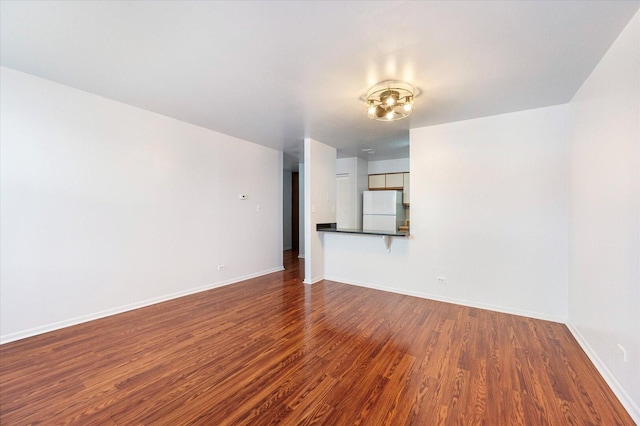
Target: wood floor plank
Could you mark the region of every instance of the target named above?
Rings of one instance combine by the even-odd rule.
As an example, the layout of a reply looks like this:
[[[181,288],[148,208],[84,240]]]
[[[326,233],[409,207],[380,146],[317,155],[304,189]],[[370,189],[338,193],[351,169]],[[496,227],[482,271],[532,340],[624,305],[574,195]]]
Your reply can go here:
[[[294,252],[285,252],[286,270],[0,346],[0,425],[56,424],[91,425],[408,425],[630,425],[634,424],[567,328],[560,324],[325,281],[312,285],[302,285],[303,264]]]

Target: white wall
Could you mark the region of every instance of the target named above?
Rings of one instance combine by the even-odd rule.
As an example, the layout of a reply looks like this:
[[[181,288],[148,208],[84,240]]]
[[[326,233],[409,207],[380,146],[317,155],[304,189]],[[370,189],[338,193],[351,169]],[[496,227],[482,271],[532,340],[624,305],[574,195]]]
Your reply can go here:
[[[570,189],[569,322],[572,330],[635,420],[640,424],[640,13],[637,13],[571,101],[572,125],[569,184]],[[622,344],[627,353],[628,361],[624,361],[617,344]]]
[[[349,158],[340,158],[336,160],[336,175],[343,174],[355,174],[357,170],[357,157],[351,157]]]
[[[404,158],[402,159],[371,161],[368,162],[368,173],[371,174],[393,173],[402,172],[408,172],[410,169],[410,158]]]
[[[285,170],[283,173],[283,195],[282,199],[283,209],[283,250],[290,250],[292,247],[292,210],[291,212],[292,204],[292,172]]]
[[[411,164],[412,218],[410,239],[394,238],[388,254],[380,237],[327,234],[325,238],[325,278],[333,280],[536,317],[565,321],[567,313],[567,172],[568,106],[564,105],[411,130]],[[444,285],[436,282],[437,276],[445,276],[448,281]]]
[[[305,284],[312,284],[324,278],[324,266],[323,233],[318,233],[315,226],[319,223],[330,223],[336,221],[335,207],[336,203],[336,149],[307,137],[304,143],[304,156],[305,160],[304,171],[305,192],[304,196],[305,212],[304,220],[305,224]]]
[[[0,140],[1,205],[0,262],[0,337],[5,342],[191,292],[282,269],[282,154],[280,152],[2,67],[1,71]],[[239,201],[238,194],[248,194],[248,201]],[[238,159],[242,159],[243,168],[237,168]],[[223,263],[226,269],[216,270]]]
[[[304,163],[300,163],[298,168],[299,172],[299,248],[298,250],[299,254],[298,258],[305,258],[305,191],[305,180]]]

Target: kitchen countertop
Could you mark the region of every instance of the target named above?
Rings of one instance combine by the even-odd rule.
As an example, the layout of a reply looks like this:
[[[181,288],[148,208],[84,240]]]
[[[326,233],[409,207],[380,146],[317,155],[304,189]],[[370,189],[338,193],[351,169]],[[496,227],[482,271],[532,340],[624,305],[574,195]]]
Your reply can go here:
[[[343,233],[350,234],[371,235],[386,236],[405,237],[409,236],[409,232],[405,231],[400,231],[394,232],[378,230],[368,230],[349,228],[337,228],[336,223],[318,223],[315,229],[319,232],[324,232]]]

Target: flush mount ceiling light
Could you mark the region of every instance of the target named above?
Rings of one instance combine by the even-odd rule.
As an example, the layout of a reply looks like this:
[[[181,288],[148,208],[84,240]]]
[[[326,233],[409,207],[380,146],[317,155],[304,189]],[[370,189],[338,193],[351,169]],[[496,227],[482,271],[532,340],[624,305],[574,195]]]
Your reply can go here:
[[[400,81],[388,80],[377,84],[368,91],[366,99],[367,105],[367,113],[370,118],[380,121],[393,121],[405,118],[413,112],[413,105],[415,90],[410,84]]]

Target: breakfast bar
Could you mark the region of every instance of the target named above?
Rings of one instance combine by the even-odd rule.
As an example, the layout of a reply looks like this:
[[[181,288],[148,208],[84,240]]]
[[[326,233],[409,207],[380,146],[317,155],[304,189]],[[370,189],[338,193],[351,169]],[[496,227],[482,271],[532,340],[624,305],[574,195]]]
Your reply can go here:
[[[382,236],[387,251],[390,252],[391,237],[407,237],[410,235],[408,231],[397,231],[395,232],[391,231],[369,230],[350,228],[338,228],[336,223],[317,223],[316,228],[317,232],[327,232],[349,234],[365,235]]]

